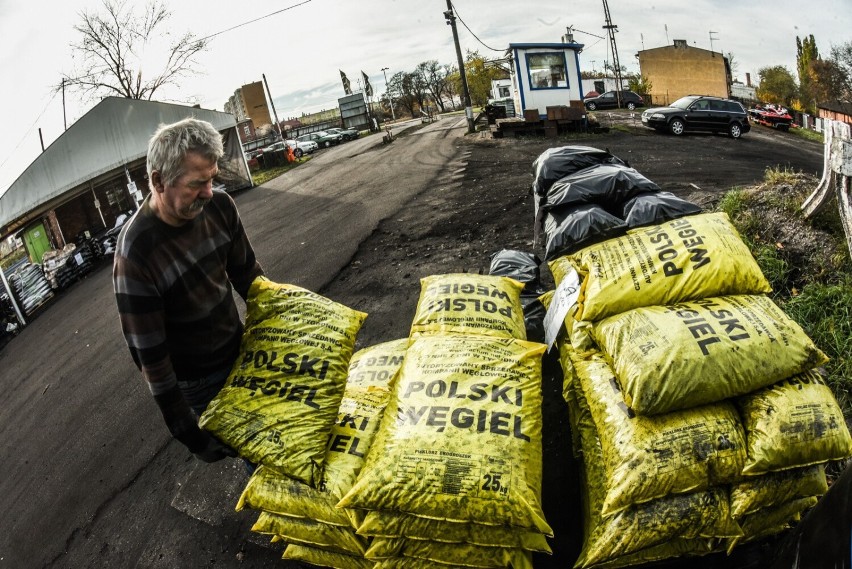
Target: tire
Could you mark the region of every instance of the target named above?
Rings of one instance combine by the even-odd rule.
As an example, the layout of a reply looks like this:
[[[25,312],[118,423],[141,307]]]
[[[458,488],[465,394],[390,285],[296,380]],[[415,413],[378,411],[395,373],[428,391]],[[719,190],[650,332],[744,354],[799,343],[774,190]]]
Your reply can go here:
[[[594,111],[597,109],[597,105],[593,102],[586,104],[588,110],[590,111]]]
[[[325,148],[329,148],[331,145],[330,141],[324,141],[323,146]]]
[[[636,104],[635,103],[631,101],[626,104],[627,109],[631,111],[635,110],[636,106]]]
[[[685,125],[682,119],[676,118],[669,123],[669,130],[673,135],[679,136],[683,134],[685,130]]]
[[[300,148],[296,148],[294,151],[294,155],[297,159],[302,157],[303,156],[303,152]]]
[[[742,135],[742,128],[740,124],[736,122],[729,124],[728,134],[733,138],[738,140]]]

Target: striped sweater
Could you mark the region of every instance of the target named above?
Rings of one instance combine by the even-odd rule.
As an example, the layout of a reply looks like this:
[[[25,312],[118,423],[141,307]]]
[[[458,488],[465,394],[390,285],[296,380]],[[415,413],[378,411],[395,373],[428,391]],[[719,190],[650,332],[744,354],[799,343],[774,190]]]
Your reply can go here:
[[[232,365],[237,356],[243,328],[232,293],[232,287],[244,298],[253,279],[262,274],[232,198],[222,191],[214,191],[213,198],[195,219],[179,227],[170,226],[155,216],[146,197],[140,209],[123,228],[118,239],[114,260],[113,281],[122,330],[134,361],[141,371],[153,394],[159,395],[176,387],[176,380],[193,380]]]

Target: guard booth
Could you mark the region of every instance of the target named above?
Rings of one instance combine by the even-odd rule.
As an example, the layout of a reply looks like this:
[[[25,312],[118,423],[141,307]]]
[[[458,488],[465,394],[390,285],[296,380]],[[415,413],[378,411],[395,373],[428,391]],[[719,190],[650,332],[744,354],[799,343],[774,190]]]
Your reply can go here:
[[[537,110],[541,119],[547,118],[546,107],[571,106],[572,101],[577,102],[583,100],[582,86],[579,63],[579,54],[584,44],[573,43],[513,43],[508,46],[513,60],[511,71],[515,105],[521,115],[528,110]]]
[[[373,130],[372,123],[367,104],[364,98],[363,92],[358,92],[338,99],[340,114],[344,128],[354,128],[360,130]]]

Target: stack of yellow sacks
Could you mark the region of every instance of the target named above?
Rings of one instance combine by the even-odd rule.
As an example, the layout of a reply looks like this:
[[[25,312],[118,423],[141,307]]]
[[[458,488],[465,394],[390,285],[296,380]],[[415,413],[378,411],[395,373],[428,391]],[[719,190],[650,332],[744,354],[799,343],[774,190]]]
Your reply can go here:
[[[351,360],[344,396],[328,441],[321,484],[317,489],[282,475],[273,469],[261,467],[252,476],[240,498],[237,509],[250,508],[263,511],[251,530],[273,536],[273,541],[283,540],[288,543],[283,558],[343,569],[368,569],[375,565],[364,558],[368,544],[366,539],[357,535],[355,530],[364,519],[358,512],[337,508],[337,503],[351,488],[364,463],[367,452],[372,444],[382,416],[389,401],[392,387],[404,358],[408,340],[402,339],[372,346],[356,352]]]
[[[521,283],[505,277],[455,274],[424,278],[406,358],[374,442],[356,483],[337,505],[365,514],[357,534],[372,538],[365,557],[376,562],[376,568],[439,568],[443,566],[484,568],[531,568],[531,552],[550,552],[545,536],[553,534],[541,511],[541,359],[545,346],[526,341],[520,299]]]
[[[701,214],[635,230],[550,263],[557,284],[573,270],[580,274],[580,299],[566,321],[568,333],[560,349],[565,376],[565,394],[575,427],[575,447],[582,455],[587,485],[585,543],[576,567],[615,566],[688,554],[702,554],[784,529],[827,488],[821,463],[850,456],[852,444],[838,405],[815,371],[827,359],[797,325],[766,296],[771,288],[725,214]]]
[[[342,567],[371,567],[363,558],[365,541],[357,537],[347,514],[334,508],[348,477],[350,487],[358,468],[352,461],[361,453],[385,403],[391,379],[401,363],[395,359],[395,368],[376,374],[376,381],[359,380],[350,390],[347,382],[356,336],[366,315],[297,286],[275,283],[261,276],[252,283],[247,300],[247,317],[239,356],[224,386],[200,418],[200,425],[258,467],[240,500],[238,509],[247,506],[264,509],[254,529],[309,547],[306,554],[310,561]],[[328,551],[348,560],[343,554],[361,554],[360,563],[348,564],[320,556]],[[404,352],[405,340],[393,354]]]

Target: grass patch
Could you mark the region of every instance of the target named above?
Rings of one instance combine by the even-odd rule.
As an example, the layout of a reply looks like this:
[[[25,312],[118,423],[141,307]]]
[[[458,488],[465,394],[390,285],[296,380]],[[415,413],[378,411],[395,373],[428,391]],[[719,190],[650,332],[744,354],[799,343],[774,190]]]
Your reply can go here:
[[[807,285],[799,295],[791,298],[781,305],[788,315],[801,325],[804,330],[827,355],[830,359],[825,368],[828,373],[828,382],[847,414],[852,410],[852,277],[847,276],[846,282],[834,285],[814,284]]]
[[[804,139],[821,143],[824,143],[824,138],[823,134],[812,130],[807,128],[791,128],[788,132],[794,135]]]
[[[779,167],[766,170],[764,183],[748,188],[735,188],[725,194],[717,205],[717,210],[727,213],[747,244],[773,289],[773,299],[831,359],[825,367],[827,380],[847,416],[852,416],[852,266],[837,208],[834,203],[813,219],[804,220],[800,210],[801,203],[816,186],[816,179],[788,169]]]
[[[261,185],[268,181],[273,179],[311,159],[311,156],[303,156],[303,157],[293,162],[286,165],[257,171],[252,173],[252,180],[255,185]]]

